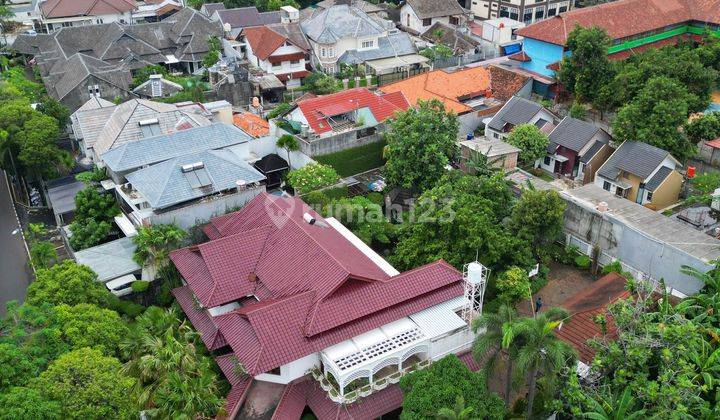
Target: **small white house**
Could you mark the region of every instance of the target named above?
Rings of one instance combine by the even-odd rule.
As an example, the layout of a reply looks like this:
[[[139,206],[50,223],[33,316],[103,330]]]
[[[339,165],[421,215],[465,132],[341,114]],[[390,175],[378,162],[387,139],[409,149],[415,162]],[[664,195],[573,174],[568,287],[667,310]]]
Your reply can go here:
[[[310,46],[297,23],[292,22],[262,26],[250,27],[242,29],[238,37],[245,50],[246,58],[250,64],[259,68],[265,73],[272,74],[285,83],[287,87],[298,87],[302,78],[307,77],[310,73],[307,69],[307,59]]]
[[[466,21],[465,11],[456,0],[408,0],[400,7],[400,21],[401,25],[408,29],[417,33],[423,33],[427,30],[434,24],[438,22],[454,26],[459,26]]]

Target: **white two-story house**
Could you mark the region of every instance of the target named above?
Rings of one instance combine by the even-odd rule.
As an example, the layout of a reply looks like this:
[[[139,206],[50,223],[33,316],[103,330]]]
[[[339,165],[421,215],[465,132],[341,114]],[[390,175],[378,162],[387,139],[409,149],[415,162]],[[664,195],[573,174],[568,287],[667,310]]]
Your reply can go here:
[[[238,39],[244,49],[246,58],[250,64],[259,68],[266,73],[275,75],[278,79],[285,83],[287,87],[298,87],[302,78],[307,76],[311,73],[307,70],[310,46],[308,42],[297,23],[280,23],[268,25],[243,28],[239,34]]]
[[[357,7],[345,4],[337,4],[328,8],[318,9],[307,19],[301,23],[301,27],[310,43],[312,50],[312,63],[315,68],[330,73],[338,72],[342,63],[351,65],[360,64],[393,57],[416,55],[417,51],[408,34],[395,29],[394,24],[375,15],[369,15]]]

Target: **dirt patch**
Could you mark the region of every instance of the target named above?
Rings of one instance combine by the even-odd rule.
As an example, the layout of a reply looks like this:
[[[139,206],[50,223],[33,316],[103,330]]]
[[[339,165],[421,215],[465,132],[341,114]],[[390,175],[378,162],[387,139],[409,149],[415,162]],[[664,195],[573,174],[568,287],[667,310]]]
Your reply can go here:
[[[541,311],[548,308],[560,306],[571,297],[591,284],[598,278],[587,271],[581,270],[575,267],[553,262],[549,264],[550,272],[548,276],[548,284],[531,298],[534,303],[538,296],[542,298],[543,305]],[[532,315],[532,309],[529,301],[523,301],[518,304],[516,308],[519,314],[523,316],[528,316]]]

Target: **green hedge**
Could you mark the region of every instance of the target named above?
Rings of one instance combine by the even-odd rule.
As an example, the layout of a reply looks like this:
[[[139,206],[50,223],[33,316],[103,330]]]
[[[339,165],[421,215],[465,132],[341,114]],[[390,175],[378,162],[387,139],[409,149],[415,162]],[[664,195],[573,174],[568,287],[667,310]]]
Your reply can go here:
[[[342,178],[358,174],[384,165],[385,161],[382,156],[383,149],[386,144],[385,140],[337,152],[331,154],[314,157],[314,159],[320,163],[332,166]]]

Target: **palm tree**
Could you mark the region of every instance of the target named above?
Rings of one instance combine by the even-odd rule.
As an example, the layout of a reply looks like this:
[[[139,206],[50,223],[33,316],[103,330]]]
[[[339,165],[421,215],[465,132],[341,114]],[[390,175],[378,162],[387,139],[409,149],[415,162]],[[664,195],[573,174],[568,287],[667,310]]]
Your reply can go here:
[[[608,401],[603,398],[599,401],[590,397],[588,402],[592,407],[592,411],[582,413],[582,417],[594,420],[633,420],[643,418],[646,411],[645,409],[633,411],[635,403],[628,386],[619,397],[612,395]]]
[[[170,251],[178,248],[186,234],[183,230],[173,224],[167,224],[165,225],[155,225],[147,227],[141,227],[138,231],[137,235],[133,237],[133,242],[137,247],[134,256],[134,260],[149,271],[148,276],[152,279],[158,271],[168,263]]]
[[[299,150],[299,143],[297,139],[293,136],[289,134],[286,134],[279,137],[276,143],[277,147],[285,149],[287,153],[288,161],[288,166],[291,166],[290,153],[291,151],[295,151]]]
[[[554,332],[563,320],[568,317],[568,313],[561,308],[551,308],[546,311],[538,314],[533,318],[521,318],[503,325],[503,335],[502,348],[509,349],[512,345],[516,350],[515,365],[517,375],[525,376],[529,374],[527,409],[526,415],[529,420],[532,416],[534,399],[537,391],[537,382],[538,376],[541,372],[549,379],[559,372],[562,367],[567,365],[570,360],[575,359],[574,350],[566,343],[558,339]]]
[[[465,407],[464,397],[457,395],[455,404],[453,408],[448,408],[444,407],[438,410],[436,418],[440,420],[477,420],[477,418],[472,416],[473,407]]]
[[[497,313],[486,313],[475,319],[472,324],[473,332],[478,335],[473,344],[472,350],[473,358],[480,363],[486,356],[489,352],[489,357],[484,367],[487,374],[490,375],[502,353],[503,327],[506,323],[510,323],[516,318],[516,310],[510,305],[504,304],[499,307]],[[505,405],[509,406],[512,378],[514,349],[509,349],[506,367],[506,380],[504,394]]]

